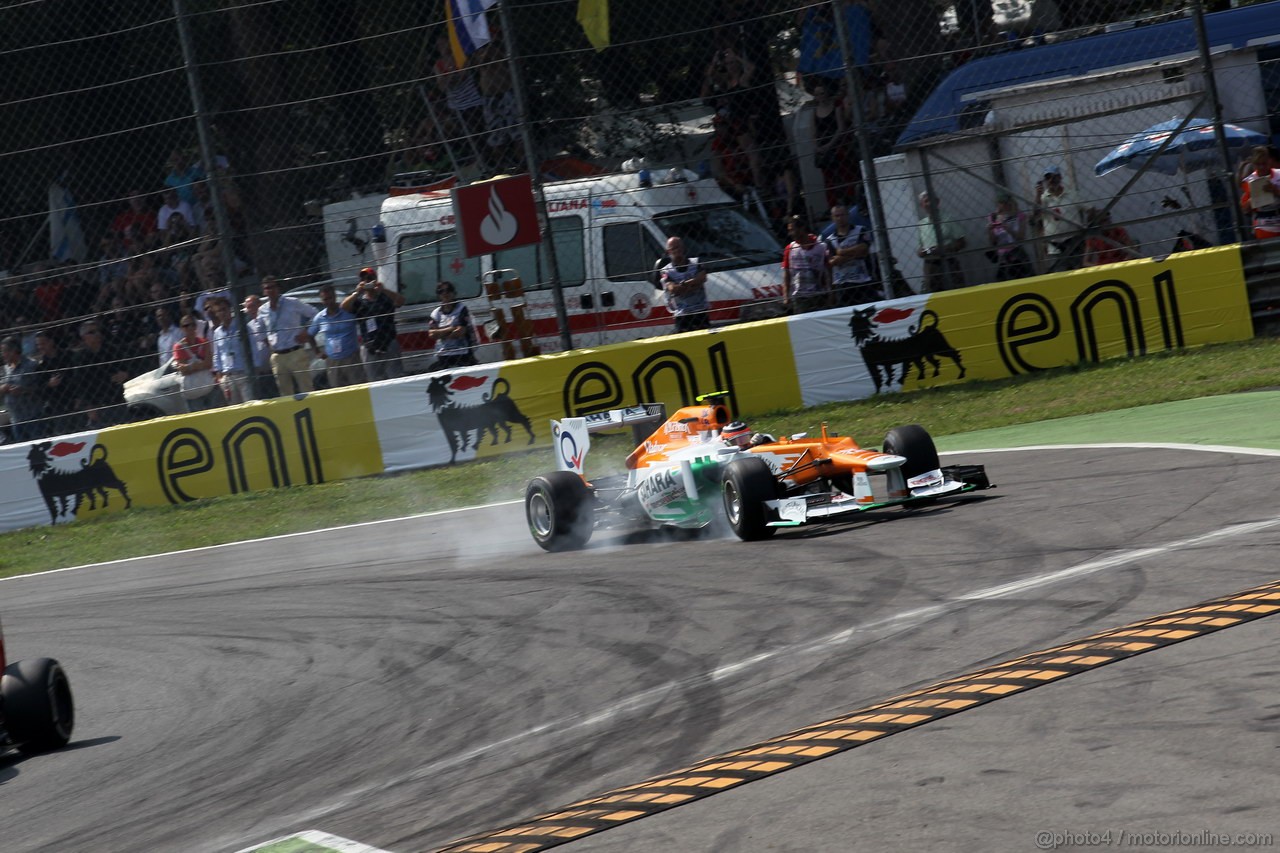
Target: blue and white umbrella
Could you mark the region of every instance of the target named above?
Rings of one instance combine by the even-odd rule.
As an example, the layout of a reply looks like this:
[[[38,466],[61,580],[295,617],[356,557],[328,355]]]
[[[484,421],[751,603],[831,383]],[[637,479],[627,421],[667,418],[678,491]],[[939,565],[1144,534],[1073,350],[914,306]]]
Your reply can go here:
[[[1195,117],[1188,120],[1185,127],[1179,132],[1183,119],[1173,119],[1153,126],[1133,136],[1109,153],[1095,165],[1095,175],[1100,177],[1122,167],[1139,170],[1169,137],[1174,138],[1155,160],[1149,169],[1168,175],[1188,172],[1218,163],[1220,157],[1212,119]],[[1265,135],[1225,122],[1223,128],[1229,148],[1236,149],[1267,144],[1269,140]]]

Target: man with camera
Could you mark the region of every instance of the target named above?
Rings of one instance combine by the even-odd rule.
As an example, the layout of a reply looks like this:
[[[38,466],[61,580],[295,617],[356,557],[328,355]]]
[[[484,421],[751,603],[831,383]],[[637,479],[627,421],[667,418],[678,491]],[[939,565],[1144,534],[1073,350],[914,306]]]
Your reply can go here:
[[[1080,221],[1077,196],[1065,186],[1061,168],[1055,164],[1045,168],[1042,180],[1035,184],[1035,205],[1032,216],[1032,225],[1040,229],[1043,237],[1047,264],[1050,272],[1072,269],[1078,267],[1083,231]]]
[[[341,307],[359,319],[361,324],[361,356],[367,381],[371,382],[404,376],[394,311],[405,303],[404,295],[386,289],[371,267],[360,270],[356,289],[343,300]]]

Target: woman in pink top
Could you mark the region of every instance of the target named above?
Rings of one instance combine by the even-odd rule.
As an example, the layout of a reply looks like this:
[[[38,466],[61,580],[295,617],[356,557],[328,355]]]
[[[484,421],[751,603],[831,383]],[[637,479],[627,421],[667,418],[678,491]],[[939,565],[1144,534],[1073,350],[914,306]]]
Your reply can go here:
[[[183,314],[179,325],[183,336],[173,346],[173,355],[177,372],[183,376],[195,374],[201,371],[210,371],[212,367],[212,350],[209,341],[197,334],[197,318],[192,314]],[[186,403],[188,412],[201,411],[217,404],[211,395],[215,387],[211,384],[209,390],[209,394],[194,400],[188,399]]]

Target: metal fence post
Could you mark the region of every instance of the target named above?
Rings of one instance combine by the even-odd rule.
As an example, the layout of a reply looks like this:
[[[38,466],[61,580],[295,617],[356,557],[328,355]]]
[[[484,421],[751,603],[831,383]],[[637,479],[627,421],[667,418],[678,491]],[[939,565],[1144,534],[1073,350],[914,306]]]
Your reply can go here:
[[[541,223],[544,247],[546,251],[562,348],[567,351],[574,349],[559,269],[553,229],[546,202],[539,165],[531,137],[529,116],[523,78],[519,71],[518,51],[509,9],[510,0],[500,0],[497,4],[508,51],[508,67],[516,100],[520,132],[528,170],[532,180],[536,204]]]
[[[1232,168],[1230,152],[1223,125],[1222,106],[1217,87],[1215,68],[1208,39],[1204,18],[1203,0],[1193,0],[1192,7],[1197,44],[1203,68],[1206,90],[1212,106],[1215,136],[1222,159],[1223,170],[1221,174],[1228,190],[1227,194],[1234,228],[1239,239],[1246,241],[1252,236],[1246,225],[1239,205],[1234,201],[1237,188],[1236,176]]]
[[[864,94],[860,76],[861,72],[855,63],[846,19],[842,12],[843,3],[838,0],[829,0],[840,46],[860,157],[862,184],[871,222],[883,292],[886,299],[893,299],[893,260],[876,172],[872,144],[867,131],[863,100]]]
[[[232,249],[232,232],[218,185],[215,154],[208,128],[207,115],[197,70],[189,23],[185,9],[185,0],[172,0],[183,60],[194,113],[202,165],[209,190],[218,232],[218,245],[227,285],[232,296],[232,310],[238,325],[240,342],[245,356],[245,367],[250,389],[257,389],[257,373],[248,325],[241,306],[245,296],[236,271],[234,253]]]

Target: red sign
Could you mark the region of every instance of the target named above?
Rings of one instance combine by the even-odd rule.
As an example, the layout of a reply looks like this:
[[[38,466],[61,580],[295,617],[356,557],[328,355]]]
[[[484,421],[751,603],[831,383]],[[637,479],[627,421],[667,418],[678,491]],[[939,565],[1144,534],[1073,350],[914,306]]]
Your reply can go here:
[[[452,202],[464,256],[471,257],[540,242],[541,237],[531,178],[528,174],[491,180],[452,189]]]

